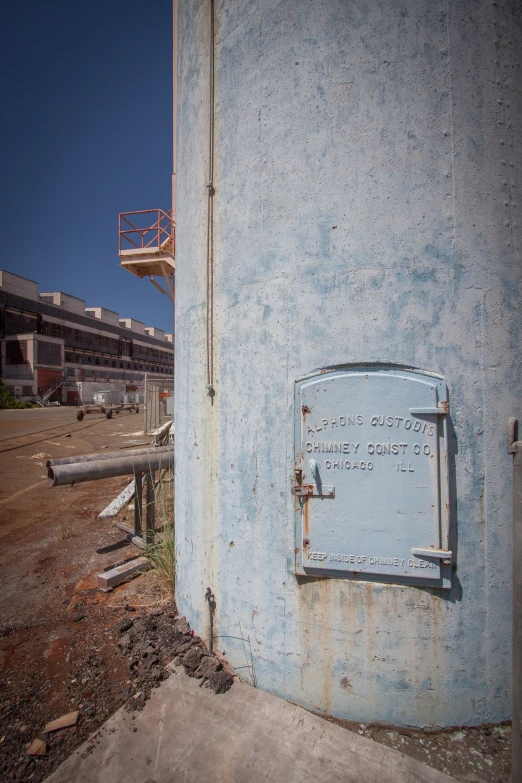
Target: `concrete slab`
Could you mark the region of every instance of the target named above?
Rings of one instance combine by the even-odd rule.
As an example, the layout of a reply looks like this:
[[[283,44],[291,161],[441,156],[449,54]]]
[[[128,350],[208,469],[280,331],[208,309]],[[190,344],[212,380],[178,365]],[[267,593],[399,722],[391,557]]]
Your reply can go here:
[[[262,783],[316,783],[320,780],[337,783],[455,783],[454,779],[405,755],[329,723],[298,707],[242,683],[236,683],[227,694],[217,696],[178,669],[155,691],[141,713],[120,710],[101,729],[93,742],[84,744],[47,779],[46,783],[162,783]]]

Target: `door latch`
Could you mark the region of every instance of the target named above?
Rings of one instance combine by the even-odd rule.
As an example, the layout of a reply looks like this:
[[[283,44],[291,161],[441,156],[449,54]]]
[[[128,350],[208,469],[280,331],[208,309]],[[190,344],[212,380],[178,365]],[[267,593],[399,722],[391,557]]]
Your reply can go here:
[[[414,556],[420,558],[432,558],[441,560],[443,564],[451,565],[452,561],[452,551],[443,549],[426,548],[418,547],[412,547],[411,551]]]
[[[326,485],[321,483],[318,485],[314,483],[303,483],[303,473],[302,469],[295,469],[295,479],[290,490],[294,496],[301,497],[335,497],[335,489],[333,485]]]
[[[410,414],[422,416],[423,415],[433,415],[444,416],[448,414],[449,410],[449,405],[447,400],[443,400],[439,402],[438,407],[426,407],[410,408],[409,410]]]
[[[300,497],[335,497],[335,489],[333,485],[321,485],[321,489],[320,492],[316,484],[307,484],[297,485],[293,484],[291,490],[293,495]]]

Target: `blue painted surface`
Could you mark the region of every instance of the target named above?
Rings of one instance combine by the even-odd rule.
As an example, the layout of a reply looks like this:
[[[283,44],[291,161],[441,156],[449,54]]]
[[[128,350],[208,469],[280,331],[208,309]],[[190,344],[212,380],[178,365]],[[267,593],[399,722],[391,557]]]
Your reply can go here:
[[[321,373],[296,383],[295,398],[294,464],[300,474],[293,493],[312,490],[312,496],[296,494],[296,572],[305,575],[349,575],[359,579],[372,576],[386,582],[395,581],[449,588],[451,584],[450,563],[442,566],[439,556],[421,557],[411,549],[449,550],[447,430],[445,411],[447,392],[444,380],[426,374],[397,369],[362,367]]]
[[[176,309],[176,496],[177,598],[180,609],[203,637],[209,632],[205,591],[209,585],[215,596],[219,645],[244,675],[254,675],[259,686],[305,706],[350,719],[427,726],[506,720],[510,713],[511,457],[505,453],[504,432],[508,416],[522,417],[519,347],[521,343],[520,177],[522,133],[521,10],[514,0],[495,6],[463,0],[395,0],[391,2],[328,0],[216,0],[216,177],[214,251],[214,357],[216,394],[211,403],[206,390],[206,181],[208,125],[208,1],[180,4]],[[457,565],[450,590],[356,579],[295,577],[295,500],[292,495],[294,383],[318,369],[364,364],[410,367],[433,373],[447,380],[450,405],[448,435],[451,542]]]

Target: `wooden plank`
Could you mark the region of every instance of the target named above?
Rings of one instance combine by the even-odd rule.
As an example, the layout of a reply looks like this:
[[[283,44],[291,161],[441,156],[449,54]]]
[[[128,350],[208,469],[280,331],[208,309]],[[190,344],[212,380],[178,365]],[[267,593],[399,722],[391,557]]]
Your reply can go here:
[[[99,513],[98,518],[111,518],[117,515],[123,506],[127,504],[131,500],[135,493],[135,480],[133,479],[113,501],[103,510]]]
[[[135,532],[133,527],[123,522],[117,521],[116,520],[113,524],[119,529],[128,534],[134,536]]]

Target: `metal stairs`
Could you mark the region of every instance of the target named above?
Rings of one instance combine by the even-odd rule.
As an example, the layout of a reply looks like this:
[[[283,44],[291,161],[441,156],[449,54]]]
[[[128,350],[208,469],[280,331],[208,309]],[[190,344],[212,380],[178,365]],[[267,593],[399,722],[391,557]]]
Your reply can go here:
[[[54,392],[58,390],[62,385],[65,381],[65,379],[61,379],[63,380],[57,381],[53,384],[46,390],[42,396],[36,396],[36,402],[42,407],[49,407],[51,403],[49,401]]]

